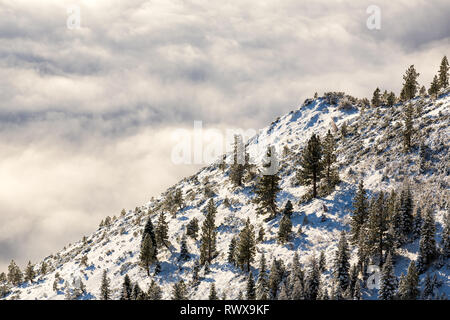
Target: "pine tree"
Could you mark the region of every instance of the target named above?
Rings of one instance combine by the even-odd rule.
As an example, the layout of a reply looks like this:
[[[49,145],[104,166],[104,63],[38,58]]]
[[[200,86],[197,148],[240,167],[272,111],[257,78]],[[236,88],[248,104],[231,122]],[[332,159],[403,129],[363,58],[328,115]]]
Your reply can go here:
[[[305,299],[310,300],[316,300],[319,293],[320,285],[320,273],[319,269],[318,264],[315,257],[313,256],[306,280],[305,287]]]
[[[175,192],[173,200],[174,204],[178,206],[178,209],[181,210],[184,206],[183,194],[181,189],[177,189]]]
[[[356,281],[353,297],[354,300],[361,300],[361,283],[359,279]]]
[[[256,298],[255,284],[254,281],[252,272],[249,272],[249,275],[247,280],[246,293],[246,299],[249,300],[255,300]]]
[[[245,157],[245,149],[244,144],[242,140],[242,135],[235,135],[234,140],[233,163],[230,168],[230,178],[233,183],[237,186],[241,186],[244,173]]]
[[[406,184],[401,193],[400,198],[400,205],[399,210],[401,215],[402,225],[402,230],[403,236],[408,237],[413,230],[413,223],[414,219],[413,214],[413,200],[411,190],[409,184]]]
[[[290,201],[288,201],[281,220],[280,221],[278,235],[278,241],[283,244],[289,241],[291,236],[292,230],[292,224],[290,216],[292,211],[292,205]]]
[[[416,212],[414,217],[413,228],[413,239],[419,239],[420,237],[422,226],[423,221],[422,217],[421,208],[419,207],[417,207]]]
[[[29,261],[27,267],[25,271],[25,281],[28,282],[33,283],[33,280],[35,276],[34,267],[31,263],[31,261]]]
[[[426,267],[435,259],[437,250],[436,245],[435,237],[436,229],[433,213],[431,208],[427,208],[424,218],[419,246],[418,263],[418,269],[420,273],[424,272]]]
[[[427,273],[424,280],[423,289],[422,298],[426,300],[430,300],[433,299],[434,293],[434,284],[432,278],[431,278],[429,273]]]
[[[400,280],[399,289],[399,298],[405,300],[413,300],[417,299],[420,292],[418,287],[419,283],[419,276],[418,272],[416,268],[416,263],[412,260],[409,266],[407,274],[404,278]]]
[[[275,217],[277,213],[276,198],[279,191],[281,190],[279,186],[280,177],[278,176],[276,172],[264,172],[262,176],[259,179],[255,188],[255,201],[258,205],[258,213],[264,213],[269,212],[271,218]],[[263,165],[264,170],[269,171],[268,169],[272,166],[276,166],[272,162],[276,161],[276,157],[275,148],[269,145],[266,155],[266,161]]]
[[[441,245],[442,255],[444,259],[446,259],[450,257],[450,211],[448,211],[444,216],[443,226],[442,237]]]
[[[257,240],[258,243],[259,241],[259,243],[264,241],[264,238],[265,234],[264,227],[261,225],[259,229]]]
[[[438,94],[440,87],[439,80],[437,76],[435,75],[430,85],[430,87],[428,91],[428,93],[430,96],[434,96]]]
[[[119,299],[124,300],[131,300],[132,292],[131,280],[130,279],[128,275],[125,275],[123,285],[122,283],[121,298]]]
[[[419,92],[419,94],[422,98],[423,97],[425,96],[427,92],[425,86],[422,86]]]
[[[140,256],[140,260],[142,267],[146,270],[148,277],[150,274],[150,270],[149,272],[150,265],[152,265],[157,260],[156,255],[156,246],[154,246],[150,236],[149,234],[145,234],[144,238],[141,245]]]
[[[301,161],[301,168],[299,172],[299,179],[301,184],[306,185],[312,184],[312,194],[313,198],[317,198],[317,185],[322,177],[323,166],[322,159],[322,148],[321,143],[319,137],[313,134],[309,140],[306,147],[303,151]]]
[[[201,244],[200,251],[200,262],[203,266],[206,262],[210,263],[216,254],[216,242],[217,232],[215,224],[215,217],[217,210],[215,205],[213,199],[210,199],[207,206],[207,212],[205,220],[202,226]]]
[[[258,300],[268,300],[269,296],[268,283],[266,268],[266,262],[265,257],[263,252],[260,259],[259,273],[256,285],[256,292],[255,292],[257,301]]]
[[[212,282],[210,287],[209,300],[219,300],[217,294],[215,286],[215,284],[216,283]]]
[[[161,289],[153,279],[152,281],[147,292],[147,299],[152,300],[161,300],[162,296],[162,291]]]
[[[326,269],[326,259],[324,251],[322,251],[320,252],[319,261],[319,268],[320,272],[324,272]]]
[[[198,233],[199,229],[198,219],[194,217],[187,225],[186,228],[186,232],[187,236],[191,237],[192,239],[197,240]]]
[[[192,278],[192,284],[194,287],[198,285],[200,282],[200,278],[199,274],[200,270],[200,264],[198,260],[196,260],[194,264]]]
[[[233,237],[230,242],[229,248],[227,262],[235,266],[237,265],[236,252],[237,242],[237,238],[235,237]]]
[[[10,264],[8,267],[8,272],[7,276],[8,280],[12,285],[17,286],[22,283],[23,279],[23,275],[20,269],[16,264],[14,260],[11,260]]]
[[[388,228],[388,222],[387,218],[385,200],[384,193],[380,192],[376,200],[371,203],[370,207],[370,211],[368,223],[368,252],[374,256],[378,256],[380,268],[383,264],[383,252],[386,248],[386,239]]]
[[[272,263],[272,264],[269,277],[269,289],[270,299],[275,300],[277,299],[278,295],[279,286],[283,278],[284,274],[284,268],[282,264],[282,261],[275,259],[274,259]]]
[[[40,273],[41,275],[45,275],[47,274],[48,266],[46,262],[44,260],[41,265]]]
[[[181,278],[181,280],[175,283],[173,287],[172,294],[172,300],[187,300],[188,298],[188,294],[186,286],[183,280]]]
[[[379,107],[380,106],[382,102],[381,103],[380,93],[380,89],[377,87],[373,94],[373,97],[371,101],[373,106],[375,107]]]
[[[404,76],[403,75],[404,82],[403,87],[401,93],[401,99],[404,101],[412,99],[415,97],[418,90],[418,85],[417,78],[418,78],[420,74],[415,71],[414,65],[411,65],[407,70]]]
[[[387,98],[387,106],[391,107],[395,104],[396,100],[395,94],[394,92],[390,92]]]
[[[248,218],[245,226],[239,235],[239,241],[237,249],[237,262],[240,267],[250,273],[251,264],[254,260],[254,256],[256,251],[256,243],[255,239],[254,226],[250,223],[250,219]]]
[[[380,300],[392,300],[394,299],[398,284],[397,283],[397,279],[394,273],[394,270],[391,255],[389,254],[383,267],[380,282],[380,288],[378,296]]]
[[[403,138],[404,150],[405,152],[409,152],[412,146],[413,125],[413,109],[411,105],[412,104],[408,104],[405,109],[405,114],[404,116],[405,120],[403,134]]]
[[[368,202],[365,189],[364,188],[363,180],[361,180],[358,187],[358,190],[353,201],[353,214],[351,218],[351,240],[353,244],[356,244],[359,240],[360,231],[365,222],[368,220]]]
[[[110,280],[107,276],[107,271],[105,270],[104,269],[103,273],[101,285],[100,290],[100,296],[102,300],[109,300],[111,299]]]
[[[168,239],[168,224],[165,219],[165,215],[162,211],[159,216],[159,217],[155,231],[156,242],[158,246],[168,245],[165,243]]]
[[[343,292],[347,289],[349,282],[349,272],[350,264],[349,262],[350,254],[345,232],[342,230],[334,262],[334,274],[335,278],[339,285],[342,292]]]
[[[329,190],[338,182],[339,178],[335,169],[334,166],[337,158],[335,152],[336,146],[334,137],[329,129],[324,141],[323,146],[323,163],[325,174],[325,176]]]
[[[179,257],[181,261],[186,261],[190,259],[190,254],[188,250],[187,245],[186,237],[184,234],[181,240],[181,242],[180,257]]]
[[[284,281],[281,285],[280,294],[279,292],[278,300],[290,300],[290,299],[286,283]]]
[[[145,300],[145,294],[139,286],[137,282],[136,282],[133,287],[132,294],[132,300]]]
[[[350,268],[349,277],[349,284],[346,291],[348,299],[349,298],[354,298],[355,292],[355,288],[356,284],[358,281],[358,268],[356,264]]]
[[[439,84],[440,88],[445,89],[449,86],[449,63],[446,56],[444,56],[441,63],[439,73]]]

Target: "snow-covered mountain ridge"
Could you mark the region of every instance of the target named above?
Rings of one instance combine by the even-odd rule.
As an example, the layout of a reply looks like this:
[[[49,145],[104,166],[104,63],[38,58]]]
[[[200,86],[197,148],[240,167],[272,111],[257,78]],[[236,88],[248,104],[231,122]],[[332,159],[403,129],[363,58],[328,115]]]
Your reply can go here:
[[[413,151],[407,154],[403,152],[402,139],[403,111],[405,104],[375,108],[364,106],[360,100],[337,94],[308,100],[297,109],[278,119],[247,142],[247,150],[251,153],[254,148],[265,150],[259,145],[269,143],[275,147],[280,158],[280,191],[277,198],[277,206],[281,211],[289,199],[293,204],[292,224],[294,233],[291,242],[281,245],[276,239],[281,216],[266,222],[267,216],[256,214],[253,189],[256,179],[255,175],[246,175],[243,187],[235,187],[229,177],[229,165],[222,169],[219,163],[210,164],[191,177],[187,177],[158,197],[100,226],[97,231],[77,243],[69,245],[59,252],[44,259],[48,269],[47,274],[39,274],[42,262],[35,265],[37,275],[33,283],[24,283],[12,289],[5,299],[63,299],[73,294],[74,287],[79,286],[81,280],[85,288],[79,299],[99,299],[102,276],[105,269],[111,281],[112,299],[119,299],[123,281],[126,274],[145,291],[153,279],[161,287],[164,299],[171,299],[173,284],[182,279],[188,284],[191,280],[194,264],[199,255],[200,242],[187,237],[187,246],[192,259],[185,262],[179,262],[181,238],[189,221],[196,217],[201,225],[208,200],[212,197],[216,206],[217,246],[218,255],[212,262],[209,273],[202,275],[201,284],[189,291],[189,299],[207,299],[213,281],[220,297],[225,294],[228,299],[237,299],[240,291],[245,292],[247,274],[226,261],[230,240],[239,233],[248,217],[258,232],[261,225],[265,230],[265,240],[256,245],[257,253],[252,267],[253,275],[257,277],[259,256],[264,252],[269,268],[273,259],[280,259],[290,266],[295,251],[299,254],[300,264],[306,269],[311,257],[324,251],[328,267],[322,276],[322,282],[331,289],[332,263],[341,231],[348,231],[353,199],[358,183],[362,179],[369,194],[400,188],[407,177],[411,186],[418,207],[425,203],[436,208],[437,242],[441,240],[444,216],[449,204],[449,150],[450,96],[448,92],[434,101],[427,97],[417,98],[409,102],[415,109]],[[300,153],[313,133],[323,137],[330,130],[335,134],[337,146],[337,167],[341,181],[331,194],[311,200],[304,200],[309,187],[298,185],[296,176],[299,166]],[[161,211],[165,211],[168,224],[169,245],[158,250],[161,273],[149,276],[138,263],[143,229],[149,216],[155,225]],[[406,272],[410,261],[417,258],[418,240],[400,247],[395,266],[397,276]],[[430,271],[435,274],[440,285],[436,294],[450,294],[450,266],[447,260],[443,267]],[[167,196],[178,189],[182,191],[185,206],[171,215],[165,203]],[[376,291],[363,288],[363,298],[370,299],[376,298]],[[429,157],[422,160],[419,145],[426,145]],[[356,263],[356,248],[351,246],[351,262]],[[419,165],[421,161],[426,161],[426,170],[420,170]],[[342,135],[342,126],[347,126],[348,134]]]

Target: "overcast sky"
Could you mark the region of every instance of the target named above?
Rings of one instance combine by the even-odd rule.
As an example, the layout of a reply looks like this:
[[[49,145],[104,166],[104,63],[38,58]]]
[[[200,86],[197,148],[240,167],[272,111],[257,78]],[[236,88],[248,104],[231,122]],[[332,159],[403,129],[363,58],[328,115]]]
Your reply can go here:
[[[170,155],[175,142],[171,134],[178,128],[193,128],[193,120],[202,120],[205,128],[262,128],[280,115],[290,111],[316,92],[343,91],[358,97],[370,96],[376,87],[400,92],[403,71],[413,63],[420,73],[419,82],[428,86],[444,54],[450,54],[450,2],[414,0],[385,1],[275,0],[271,1],[251,0],[216,1],[204,0],[44,1],[0,0],[0,270],[4,270],[12,258],[23,266],[30,259],[35,262],[94,231],[105,215],[118,215],[122,208],[130,209],[144,203],[187,175],[193,174],[198,167],[172,164]],[[373,4],[381,8],[381,30],[369,30],[366,25],[368,6]],[[67,21],[72,22],[72,4],[80,7],[80,28],[68,28]]]

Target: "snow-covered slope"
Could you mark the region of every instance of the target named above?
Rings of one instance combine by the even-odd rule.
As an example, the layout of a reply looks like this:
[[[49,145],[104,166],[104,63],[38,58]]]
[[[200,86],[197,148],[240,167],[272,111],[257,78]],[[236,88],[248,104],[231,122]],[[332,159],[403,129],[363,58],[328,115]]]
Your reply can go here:
[[[340,232],[344,230],[348,231],[353,197],[359,180],[363,178],[368,194],[399,187],[407,176],[410,180],[415,197],[419,204],[426,199],[437,205],[436,219],[438,227],[438,242],[441,233],[444,210],[449,204],[449,114],[450,97],[448,93],[435,101],[425,98],[418,98],[410,102],[422,111],[415,121],[415,143],[423,142],[429,149],[432,155],[428,162],[428,170],[421,174],[418,169],[419,148],[406,155],[402,152],[402,112],[404,105],[374,109],[361,107],[361,100],[339,97],[340,103],[330,105],[325,97],[308,100],[296,110],[278,119],[249,141],[247,149],[252,154],[257,154],[256,149],[266,151],[262,144],[272,143],[280,156],[281,191],[277,199],[277,206],[282,209],[288,199],[295,205],[292,220],[295,236],[289,244],[281,245],[276,240],[280,217],[265,223],[265,216],[256,214],[256,205],[252,202],[255,179],[248,178],[244,187],[235,188],[229,178],[229,167],[223,171],[216,163],[206,167],[195,175],[184,179],[157,198],[114,219],[110,226],[103,226],[86,238],[45,259],[51,270],[46,274],[37,276],[35,282],[14,287],[5,299],[63,299],[80,278],[86,287],[86,292],[80,299],[99,299],[102,273],[106,269],[113,290],[113,298],[118,299],[124,275],[128,274],[132,281],[137,281],[142,289],[146,290],[153,279],[162,287],[164,299],[171,299],[172,285],[181,279],[191,281],[194,262],[199,256],[200,242],[188,238],[188,246],[192,259],[183,263],[179,263],[180,239],[188,222],[195,217],[202,223],[208,198],[204,190],[214,192],[214,201],[217,206],[216,224],[218,232],[217,242],[219,254],[210,266],[211,272],[205,275],[197,289],[189,291],[191,299],[207,299],[211,282],[215,282],[219,296],[236,299],[240,290],[245,292],[246,274],[227,262],[228,247],[232,237],[238,234],[247,218],[259,229],[260,224],[266,230],[265,240],[257,245],[256,262],[264,251],[269,267],[273,258],[282,259],[288,267],[296,250],[299,254],[300,261],[305,267],[311,256],[324,250],[330,270]],[[345,122],[349,128],[346,138],[336,132],[339,175],[342,181],[330,195],[309,201],[300,201],[309,188],[297,185],[296,176],[300,151],[313,132],[323,137],[328,130],[340,129]],[[178,188],[182,190],[185,200],[185,208],[177,212],[175,217],[168,213],[170,247],[159,250],[158,258],[161,263],[161,273],[150,278],[138,264],[142,230],[149,216],[155,225],[167,194]],[[396,265],[396,275],[406,271],[409,261],[417,257],[417,241],[401,248]],[[442,284],[438,291],[450,294],[450,274],[448,260],[446,266],[434,271]],[[369,299],[377,297],[375,292],[364,288],[363,297]],[[331,283],[331,271],[325,271],[322,283]],[[53,287],[57,273],[59,277],[56,292]],[[253,265],[254,275],[258,274],[258,262]],[[356,258],[356,249],[352,248],[352,263]],[[82,257],[87,257],[87,265],[81,263]],[[229,200],[231,207],[224,204],[225,199]],[[40,268],[41,262],[35,265],[36,271]],[[302,225],[302,234],[296,233]],[[254,158],[259,162],[261,153]]]

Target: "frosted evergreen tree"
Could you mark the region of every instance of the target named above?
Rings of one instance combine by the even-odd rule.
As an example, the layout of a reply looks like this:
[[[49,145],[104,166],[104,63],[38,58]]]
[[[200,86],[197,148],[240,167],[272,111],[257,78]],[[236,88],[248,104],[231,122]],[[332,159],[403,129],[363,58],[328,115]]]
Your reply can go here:
[[[256,245],[254,227],[250,222],[250,219],[248,218],[245,226],[239,235],[239,240],[237,250],[237,262],[240,267],[250,273],[251,263],[253,263],[256,250]]]
[[[413,238],[414,240],[420,238],[423,221],[421,209],[420,207],[417,207],[416,212],[414,217],[413,228]]]
[[[192,280],[192,284],[194,287],[198,285],[200,282],[200,278],[199,274],[200,270],[200,264],[198,260],[195,260],[195,262],[193,268]]]
[[[180,258],[181,261],[186,261],[190,259],[190,254],[188,250],[186,238],[186,234],[185,236],[184,234],[181,240]]]
[[[46,262],[44,260],[41,265],[40,272],[41,275],[46,275],[48,270],[48,266]]]
[[[424,280],[423,289],[422,298],[426,300],[430,300],[433,299],[434,295],[434,286],[433,279],[431,278],[429,273],[427,273]]]
[[[173,200],[174,204],[177,205],[179,210],[180,210],[184,207],[184,203],[182,191],[181,189],[177,189],[175,192],[175,194]]]
[[[261,255],[259,267],[259,272],[257,281],[256,286],[256,299],[259,300],[268,300],[269,296],[268,281],[266,269],[266,261],[264,253],[261,254]]]
[[[379,261],[380,268],[383,264],[383,253],[386,248],[386,237],[388,229],[388,222],[387,218],[385,200],[384,193],[380,192],[375,200],[371,202],[370,209],[368,224],[368,250],[372,256],[377,256]]]
[[[277,299],[279,291],[279,286],[284,276],[284,268],[282,264],[282,261],[275,259],[274,259],[271,267],[269,279],[269,287],[270,299],[275,300]]]
[[[449,64],[448,60],[446,56],[444,56],[441,62],[440,68],[439,71],[439,84],[440,88],[445,89],[449,86]]]
[[[356,281],[353,297],[354,300],[361,300],[361,281],[359,279]]]
[[[165,221],[165,216],[163,212],[161,212],[159,216],[159,217],[155,231],[155,234],[157,245],[160,246],[166,245],[166,243],[168,239],[168,224],[166,220]]]
[[[301,168],[298,174],[300,184],[305,185],[312,185],[312,197],[315,198],[317,197],[317,186],[319,182],[323,175],[323,163],[322,159],[323,155],[322,146],[319,137],[313,134],[308,141],[307,145],[303,151],[301,157],[300,162]]]
[[[150,300],[161,300],[162,298],[162,291],[161,289],[154,280],[152,280],[147,292],[147,299]]]
[[[450,257],[450,211],[448,211],[444,216],[443,228],[442,235],[441,247],[442,253],[443,258],[446,259]]]
[[[417,78],[418,78],[420,74],[415,71],[414,65],[411,65],[407,70],[403,78],[404,81],[402,90],[401,91],[401,100],[405,101],[408,100],[412,99],[415,97],[418,90],[418,86]]]
[[[246,293],[246,299],[249,300],[255,300],[256,298],[255,284],[252,272],[249,272],[249,275],[247,280]]]
[[[350,254],[345,232],[342,230],[340,237],[336,254],[334,261],[334,275],[336,280],[340,286],[341,293],[347,289],[349,282],[349,272],[350,264],[349,262]]]
[[[237,238],[235,237],[233,237],[230,242],[229,246],[227,262],[235,266],[237,265],[236,256]]]
[[[278,234],[278,241],[283,244],[290,241],[291,236],[292,232],[292,224],[290,216],[290,213],[286,213],[286,208],[285,208],[284,213],[280,221],[279,229]],[[289,203],[292,208],[292,203],[291,205],[289,200],[286,206],[287,208],[288,207]]]
[[[399,288],[399,298],[405,300],[414,300],[418,298],[420,291],[418,287],[419,283],[419,275],[414,261],[411,261],[410,266],[409,264],[407,275],[403,277],[400,281]]]
[[[264,238],[265,234],[264,227],[261,225],[259,229],[257,240],[258,243],[259,241],[259,243],[264,241]]]
[[[419,246],[418,263],[418,269],[420,273],[423,273],[428,265],[435,259],[437,251],[436,246],[435,236],[436,230],[435,222],[432,209],[431,208],[427,208],[424,218]]]
[[[306,278],[305,289],[305,299],[310,300],[316,300],[319,293],[320,285],[320,273],[318,264],[314,255],[311,260],[310,267]]]
[[[382,103],[380,95],[380,89],[377,87],[373,94],[372,101],[371,99],[372,106],[377,107],[379,107]]]
[[[100,296],[102,300],[111,300],[110,280],[107,276],[107,272],[105,269],[103,272],[101,285],[100,290]]]
[[[12,285],[17,286],[22,283],[23,279],[23,274],[19,267],[17,265],[14,260],[11,260],[11,261],[8,267],[8,272],[7,276],[8,280]]]
[[[361,180],[359,184],[358,189],[353,201],[353,209],[354,207],[353,213],[351,217],[351,240],[353,244],[358,244],[360,231],[365,222],[368,220],[368,201],[365,189],[364,188],[363,180]]]
[[[440,87],[439,80],[437,76],[435,75],[431,83],[429,88],[428,93],[431,96],[436,96],[438,94]]]
[[[157,261],[156,253],[157,249],[149,234],[145,234],[144,238],[141,244],[140,257],[140,262],[142,266],[146,271],[148,276],[150,275],[150,271],[149,269],[152,264]]]
[[[216,242],[217,232],[215,224],[215,217],[217,210],[215,205],[213,199],[210,199],[207,206],[207,212],[205,220],[202,226],[201,244],[200,251],[200,262],[203,266],[206,262],[210,263],[216,254]]]
[[[281,287],[280,292],[278,296],[278,300],[290,300],[289,294],[288,292],[286,283],[283,282],[281,285]]]
[[[387,106],[391,107],[395,104],[396,100],[396,97],[394,92],[390,92],[387,98]]]
[[[324,140],[323,145],[323,159],[324,173],[328,188],[330,190],[339,182],[339,178],[336,170],[334,167],[337,158],[335,152],[336,146],[335,139],[333,135],[329,129],[328,132]]]
[[[128,275],[125,275],[124,280],[122,285],[121,294],[120,300],[131,300],[132,292],[132,288],[131,281]]]
[[[350,298],[354,298],[355,290],[356,283],[358,282],[358,268],[356,264],[350,268],[349,277],[349,284],[346,291],[346,296]]]
[[[269,146],[267,150],[265,162],[264,161],[263,166],[264,170],[266,170],[258,180],[254,191],[256,196],[255,201],[258,206],[258,213],[262,213],[270,212],[270,218],[276,217],[277,211],[276,198],[279,191],[281,190],[279,186],[280,178],[276,172],[270,172],[269,168],[275,166],[276,158],[275,147]]]
[[[401,193],[400,198],[400,205],[399,210],[401,214],[402,218],[402,226],[403,230],[402,231],[404,236],[407,237],[412,232],[413,228],[413,219],[414,221],[413,212],[413,200],[411,190],[409,184],[406,184]]]
[[[31,263],[31,261],[29,261],[27,266],[25,270],[25,281],[28,282],[33,283],[33,280],[35,276],[34,266]]]
[[[177,282],[173,285],[172,294],[172,300],[186,300],[188,299],[188,295],[187,288],[183,280],[181,278],[181,280]]]
[[[383,266],[380,282],[380,289],[378,294],[379,300],[393,300],[397,291],[398,285],[397,279],[394,273],[394,269],[391,255],[389,254]]]
[[[136,282],[133,287],[132,294],[132,300],[144,300],[146,299],[146,295],[145,294],[140,287],[137,282]]]
[[[403,137],[404,151],[408,153],[411,149],[412,145],[412,137],[414,132],[413,125],[413,113],[414,111],[411,104],[407,104],[405,108],[404,115],[404,124]]]
[[[209,300],[219,300],[218,297],[216,289],[215,284],[216,283],[212,282],[210,288],[209,296]]]
[[[192,239],[197,240],[198,232],[199,230],[199,226],[198,219],[194,217],[187,225],[186,228],[186,232],[187,236],[191,237]]]

